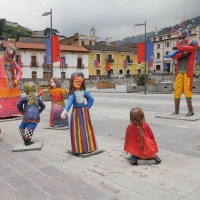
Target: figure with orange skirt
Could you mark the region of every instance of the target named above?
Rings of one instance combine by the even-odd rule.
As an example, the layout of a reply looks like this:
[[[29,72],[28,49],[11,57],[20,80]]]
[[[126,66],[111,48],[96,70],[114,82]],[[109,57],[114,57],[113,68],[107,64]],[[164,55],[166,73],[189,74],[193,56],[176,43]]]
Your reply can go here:
[[[70,132],[71,138],[72,152],[75,153],[80,154],[84,153],[84,154],[96,151],[97,149],[97,145],[94,132],[91,121],[90,116],[89,110],[92,106],[94,102],[94,99],[86,89],[84,75],[82,72],[77,71],[71,75],[70,83],[69,88],[69,98],[65,107],[60,117],[64,120],[67,115],[72,105],[73,105],[70,122]],[[86,105],[84,102],[84,97],[87,101]]]
[[[144,114],[143,109],[135,107],[137,108],[132,108],[130,112],[130,123],[126,129],[124,148],[124,149],[127,153],[131,154],[131,159],[130,163],[131,165],[135,165],[137,164],[137,160],[138,158],[145,159],[155,159],[156,163],[161,163],[161,159],[155,154],[158,152],[158,147],[152,131],[148,124],[145,122],[145,118]]]
[[[5,54],[1,57],[0,58],[0,104],[2,108],[0,110],[0,118],[6,118],[12,116],[14,116],[20,114],[16,106],[21,97],[20,91],[18,85],[23,73],[19,65],[13,60],[16,53],[16,48],[13,44],[8,44],[6,48]]]
[[[65,88],[61,88],[61,87],[57,78],[56,77],[52,77],[49,82],[49,88],[42,90],[39,92],[38,96],[40,96],[44,93],[42,92],[47,92],[50,94],[52,102],[51,106],[50,115],[50,126],[53,127],[58,127],[69,126],[68,117],[67,117],[64,119],[61,118],[61,114],[65,106],[64,98],[63,95],[67,93],[67,90]]]

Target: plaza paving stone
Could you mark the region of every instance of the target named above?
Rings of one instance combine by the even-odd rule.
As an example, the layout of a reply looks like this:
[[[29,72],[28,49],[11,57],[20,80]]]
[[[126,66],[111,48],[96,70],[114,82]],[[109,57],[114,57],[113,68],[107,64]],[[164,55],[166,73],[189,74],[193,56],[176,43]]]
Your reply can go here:
[[[147,93],[145,96],[144,92],[126,93],[126,86],[122,85],[117,85],[116,90],[112,89],[107,89],[97,90],[95,87],[87,88],[96,101],[90,111],[91,118],[96,137],[98,148],[104,151],[103,153],[85,158],[75,156],[68,153],[68,149],[71,149],[70,130],[65,130],[45,129],[49,123],[50,101],[45,102],[46,108],[41,115],[41,121],[38,125],[34,133],[32,140],[36,142],[44,142],[43,148],[39,151],[12,152],[13,148],[18,144],[23,144],[18,128],[21,120],[1,120],[0,125],[2,132],[0,136],[0,199],[9,199],[23,200],[27,199],[44,200],[63,200],[67,199],[80,200],[127,200],[131,199],[138,200],[200,200],[200,120],[197,119],[200,112],[200,94],[193,94],[193,104],[197,120],[188,120],[164,118],[158,118],[155,116],[164,116],[174,111],[173,93],[165,94]],[[123,149],[125,132],[126,128],[129,123],[129,112],[132,107],[141,107],[145,113],[145,118],[153,131],[158,144],[159,150],[158,156],[162,159],[162,163],[158,165],[143,165],[133,166],[129,164],[130,155],[126,154]],[[180,112],[186,115],[187,111],[187,107],[184,96],[181,97]]]

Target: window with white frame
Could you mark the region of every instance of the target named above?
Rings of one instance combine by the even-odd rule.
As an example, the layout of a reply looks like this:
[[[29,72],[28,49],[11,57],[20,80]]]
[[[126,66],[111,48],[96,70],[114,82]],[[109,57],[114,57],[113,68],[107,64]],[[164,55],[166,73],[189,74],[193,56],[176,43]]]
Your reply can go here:
[[[156,65],[156,71],[160,71],[160,65]]]
[[[100,64],[101,60],[101,56],[98,52],[96,55],[96,60],[100,61],[99,62]]]
[[[107,60],[108,62],[112,62],[113,58],[112,59],[112,54],[108,54],[107,56]]]
[[[126,55],[126,60],[128,60],[128,64],[132,63],[131,56],[130,55]]]
[[[166,51],[166,54],[164,55],[168,55],[170,52],[171,51]]]
[[[170,42],[166,42],[166,47],[170,47]]]
[[[96,75],[101,75],[101,73],[100,69],[96,69]]]

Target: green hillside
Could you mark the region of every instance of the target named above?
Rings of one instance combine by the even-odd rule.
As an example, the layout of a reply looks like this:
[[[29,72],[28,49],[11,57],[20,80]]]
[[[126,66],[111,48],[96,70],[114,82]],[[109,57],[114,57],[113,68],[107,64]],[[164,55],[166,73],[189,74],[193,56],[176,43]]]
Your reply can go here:
[[[4,36],[12,38],[22,36],[31,36],[32,34],[32,32],[30,31],[25,30],[21,28],[17,27],[10,26],[5,24],[3,20],[0,20],[0,36]]]

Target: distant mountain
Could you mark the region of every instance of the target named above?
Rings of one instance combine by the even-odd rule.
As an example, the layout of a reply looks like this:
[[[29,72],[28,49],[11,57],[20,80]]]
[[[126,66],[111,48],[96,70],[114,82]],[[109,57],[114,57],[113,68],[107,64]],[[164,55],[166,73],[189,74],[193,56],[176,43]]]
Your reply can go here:
[[[116,46],[121,45],[125,43],[130,42],[136,43],[141,42],[145,40],[145,34],[140,34],[140,35],[124,38],[123,38],[122,42],[121,40],[115,41],[115,44],[118,45]],[[154,31],[146,33],[146,38],[147,38],[154,35],[156,33]]]
[[[146,39],[145,38],[144,34],[140,34],[140,35],[128,37],[127,38],[123,38],[123,40],[119,40],[115,41],[116,45],[121,45],[128,42],[139,43],[137,42],[142,42]],[[200,16],[197,17],[192,19],[187,20],[189,19],[187,19],[185,22],[186,27],[191,28],[195,26],[200,25]],[[158,35],[159,34],[169,33],[171,30],[171,28],[175,28],[176,29],[180,28],[177,23],[176,25],[168,27],[162,28],[158,31]],[[156,34],[154,33],[156,32],[152,31],[147,33],[146,34],[146,38],[147,38]]]

